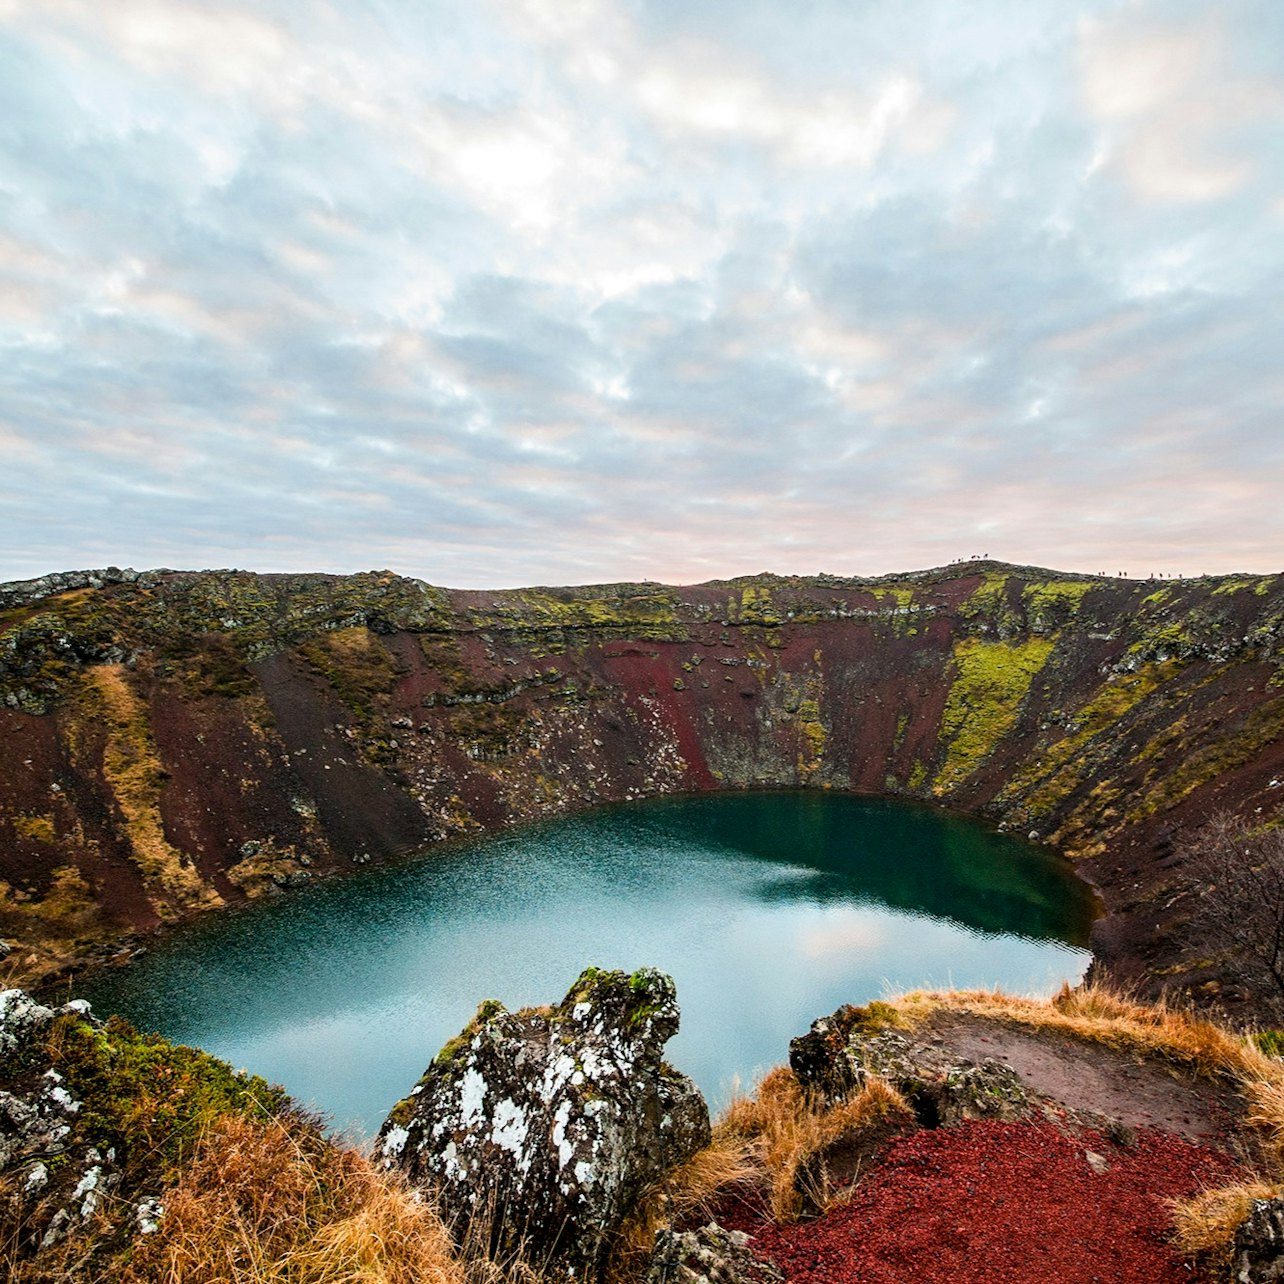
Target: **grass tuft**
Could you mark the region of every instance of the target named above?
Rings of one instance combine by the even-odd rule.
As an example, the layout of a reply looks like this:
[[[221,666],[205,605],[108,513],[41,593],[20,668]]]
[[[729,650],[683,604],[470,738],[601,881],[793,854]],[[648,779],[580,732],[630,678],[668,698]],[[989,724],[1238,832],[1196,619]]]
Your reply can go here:
[[[1204,1191],[1187,1200],[1171,1201],[1170,1206],[1174,1230],[1173,1243],[1178,1252],[1186,1256],[1203,1258],[1211,1268],[1229,1268],[1235,1234],[1250,1212],[1255,1201],[1279,1196],[1280,1188],[1257,1180]]]
[[[803,1211],[804,1201],[800,1180],[805,1165],[835,1143],[887,1123],[913,1120],[913,1112],[900,1094],[881,1080],[870,1078],[858,1094],[840,1105],[828,1106],[804,1090],[790,1070],[779,1066],[761,1079],[756,1096],[734,1101],[718,1124],[718,1135],[725,1142],[736,1141],[754,1145],[759,1152],[771,1213],[780,1222],[795,1220]],[[830,1201],[827,1190],[807,1190],[810,1202],[822,1208]]]
[[[446,1230],[433,1210],[396,1178],[375,1170],[365,1156],[330,1145],[316,1132],[302,1132],[276,1120],[263,1124],[225,1116],[210,1129],[178,1183],[164,1195],[165,1212],[157,1232],[140,1238],[128,1264],[117,1275],[122,1284],[362,1284],[464,1284],[465,1277]]]

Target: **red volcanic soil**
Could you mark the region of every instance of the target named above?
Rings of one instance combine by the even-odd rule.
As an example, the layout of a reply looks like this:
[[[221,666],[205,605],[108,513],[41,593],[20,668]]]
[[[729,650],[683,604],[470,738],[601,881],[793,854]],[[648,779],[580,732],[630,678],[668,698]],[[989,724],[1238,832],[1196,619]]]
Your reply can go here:
[[[719,1219],[752,1234],[756,1253],[775,1262],[790,1284],[1092,1284],[1175,1284],[1208,1279],[1168,1246],[1169,1216],[1165,1202],[1235,1178],[1238,1167],[1221,1151],[1153,1130],[1141,1130],[1124,1146],[1092,1130],[1070,1135],[1051,1124],[974,1121],[950,1128],[921,1131],[892,1143],[876,1170],[854,1188],[849,1201],[817,1220],[782,1227],[757,1219],[744,1207]]]

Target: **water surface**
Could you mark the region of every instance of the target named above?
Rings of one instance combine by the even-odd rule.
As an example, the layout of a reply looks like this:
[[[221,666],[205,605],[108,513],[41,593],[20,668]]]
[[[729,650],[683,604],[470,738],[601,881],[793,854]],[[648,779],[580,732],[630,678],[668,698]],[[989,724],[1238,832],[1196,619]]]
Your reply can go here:
[[[788,1039],[839,1005],[917,986],[1000,986],[1016,992],[1046,992],[1083,974],[1095,902],[1089,890],[1051,853],[957,816],[897,802],[815,792],[671,797],[613,808],[434,849],[421,859],[320,884],[238,911],[216,915],[176,932],[131,967],[88,980],[80,989],[100,1014],[113,1010],[176,1041],[194,1044],[284,1085],[298,1098],[328,1112],[337,1126],[372,1133],[443,1043],[461,1029],[482,998],[496,997],[511,1008],[559,999],[583,966],[660,968],[675,976],[683,1028],[669,1046],[670,1061],[694,1076],[714,1104],[725,1100],[732,1085],[787,1059]]]

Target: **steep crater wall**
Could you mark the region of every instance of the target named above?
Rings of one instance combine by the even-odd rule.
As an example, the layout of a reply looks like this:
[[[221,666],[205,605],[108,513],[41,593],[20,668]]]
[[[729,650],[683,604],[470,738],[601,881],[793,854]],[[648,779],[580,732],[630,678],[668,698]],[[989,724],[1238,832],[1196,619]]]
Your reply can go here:
[[[678,588],[649,583],[497,592],[451,592],[391,574],[275,576],[238,572],[78,572],[0,587],[0,922],[15,974],[30,978],[111,953],[128,934],[470,832],[653,793],[763,787],[835,788],[921,799],[983,816],[1063,850],[1099,888],[1107,911],[1093,942],[1100,961],[1151,982],[1192,986],[1209,974],[1182,957],[1172,932],[1182,915],[1182,872],[1172,855],[1175,836],[1219,807],[1271,820],[1284,770],[1284,580],[1279,577],[1136,582],[980,562],[879,579],[757,577]]]

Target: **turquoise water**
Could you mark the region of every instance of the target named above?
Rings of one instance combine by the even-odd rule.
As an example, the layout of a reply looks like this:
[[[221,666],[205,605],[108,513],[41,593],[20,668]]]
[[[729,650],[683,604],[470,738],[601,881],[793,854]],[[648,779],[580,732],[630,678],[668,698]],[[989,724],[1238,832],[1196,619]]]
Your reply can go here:
[[[130,967],[92,979],[79,988],[100,1014],[118,1010],[142,1027],[203,1048],[277,1082],[330,1115],[336,1126],[370,1134],[485,997],[513,1007],[558,1000],[584,966],[661,968],[675,976],[683,1028],[669,1046],[670,1061],[694,1076],[715,1105],[758,1072],[787,1059],[788,1039],[839,1005],[919,986],[1001,986],[1017,992],[1046,992],[1083,973],[1095,900],[1063,860],[962,817],[884,800],[808,792],[735,794],[651,800],[438,848],[417,860],[320,884],[178,930]]]

